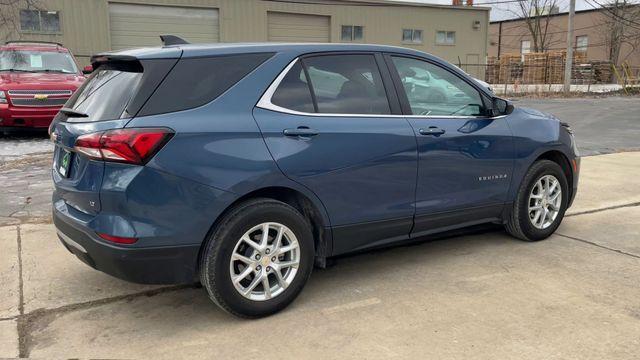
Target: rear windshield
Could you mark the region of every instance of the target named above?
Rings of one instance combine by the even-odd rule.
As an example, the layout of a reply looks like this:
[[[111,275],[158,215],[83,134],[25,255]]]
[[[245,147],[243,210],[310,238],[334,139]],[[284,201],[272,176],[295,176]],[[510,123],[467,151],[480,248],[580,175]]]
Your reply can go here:
[[[114,119],[119,119],[124,112],[127,105],[135,93],[142,78],[142,72],[131,72],[109,69],[102,69],[98,68],[77,91],[71,99],[67,102],[66,107],[88,115],[86,118],[79,118],[80,121],[96,121]]]
[[[272,53],[260,53],[198,58],[176,59],[161,59],[102,64],[85,82],[68,101],[65,106],[84,116],[75,115],[71,117],[59,116],[60,121],[83,122],[99,121],[166,113],[184,110],[200,106],[212,101],[230,88],[272,55]]]

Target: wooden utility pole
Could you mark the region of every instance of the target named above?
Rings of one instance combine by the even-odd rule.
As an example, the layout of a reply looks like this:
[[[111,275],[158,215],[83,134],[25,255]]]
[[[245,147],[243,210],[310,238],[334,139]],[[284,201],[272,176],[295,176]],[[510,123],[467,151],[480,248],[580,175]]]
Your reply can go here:
[[[567,42],[566,57],[565,69],[564,84],[564,92],[569,94],[570,90],[571,80],[573,60],[573,52],[574,30],[575,0],[570,0],[570,6],[568,20]]]
[[[502,27],[503,23],[501,20],[499,23],[498,44],[497,55],[497,56],[499,60],[501,53]]]

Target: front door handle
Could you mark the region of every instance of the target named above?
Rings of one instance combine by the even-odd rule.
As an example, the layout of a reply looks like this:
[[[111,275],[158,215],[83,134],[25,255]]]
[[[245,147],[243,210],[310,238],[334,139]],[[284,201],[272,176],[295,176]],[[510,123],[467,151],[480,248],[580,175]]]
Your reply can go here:
[[[419,129],[419,133],[422,135],[433,136],[439,136],[445,133],[445,130],[434,126],[430,126],[430,127],[425,129],[423,128]]]
[[[300,126],[300,127],[293,129],[286,129],[282,132],[285,136],[300,137],[310,137],[318,135],[319,133],[318,131],[305,126]]]

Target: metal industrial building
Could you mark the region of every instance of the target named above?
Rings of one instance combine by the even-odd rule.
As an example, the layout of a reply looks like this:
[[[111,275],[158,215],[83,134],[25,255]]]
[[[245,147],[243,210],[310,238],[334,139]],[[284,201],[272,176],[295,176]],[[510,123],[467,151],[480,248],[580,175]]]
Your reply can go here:
[[[168,33],[179,35],[192,42],[350,42],[384,44],[409,47],[431,53],[457,64],[484,62],[487,51],[489,8],[466,6],[453,6],[395,2],[379,0],[348,0],[342,1],[320,0],[275,1],[257,0],[133,0],[119,1],[97,0],[39,0],[40,9],[15,9],[17,29],[3,28],[1,36],[12,39],[56,41],[62,43],[72,50],[82,64],[86,64],[91,55],[102,51],[161,44],[157,34]]]

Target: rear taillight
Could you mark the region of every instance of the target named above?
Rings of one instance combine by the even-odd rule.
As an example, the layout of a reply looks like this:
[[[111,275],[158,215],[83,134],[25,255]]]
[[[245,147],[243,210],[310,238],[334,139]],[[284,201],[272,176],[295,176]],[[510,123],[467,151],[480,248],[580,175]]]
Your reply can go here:
[[[165,128],[133,128],[129,129],[120,129],[82,135],[78,137],[73,148],[76,152],[81,153],[93,159],[141,165],[149,161],[174,134],[172,130]]]

